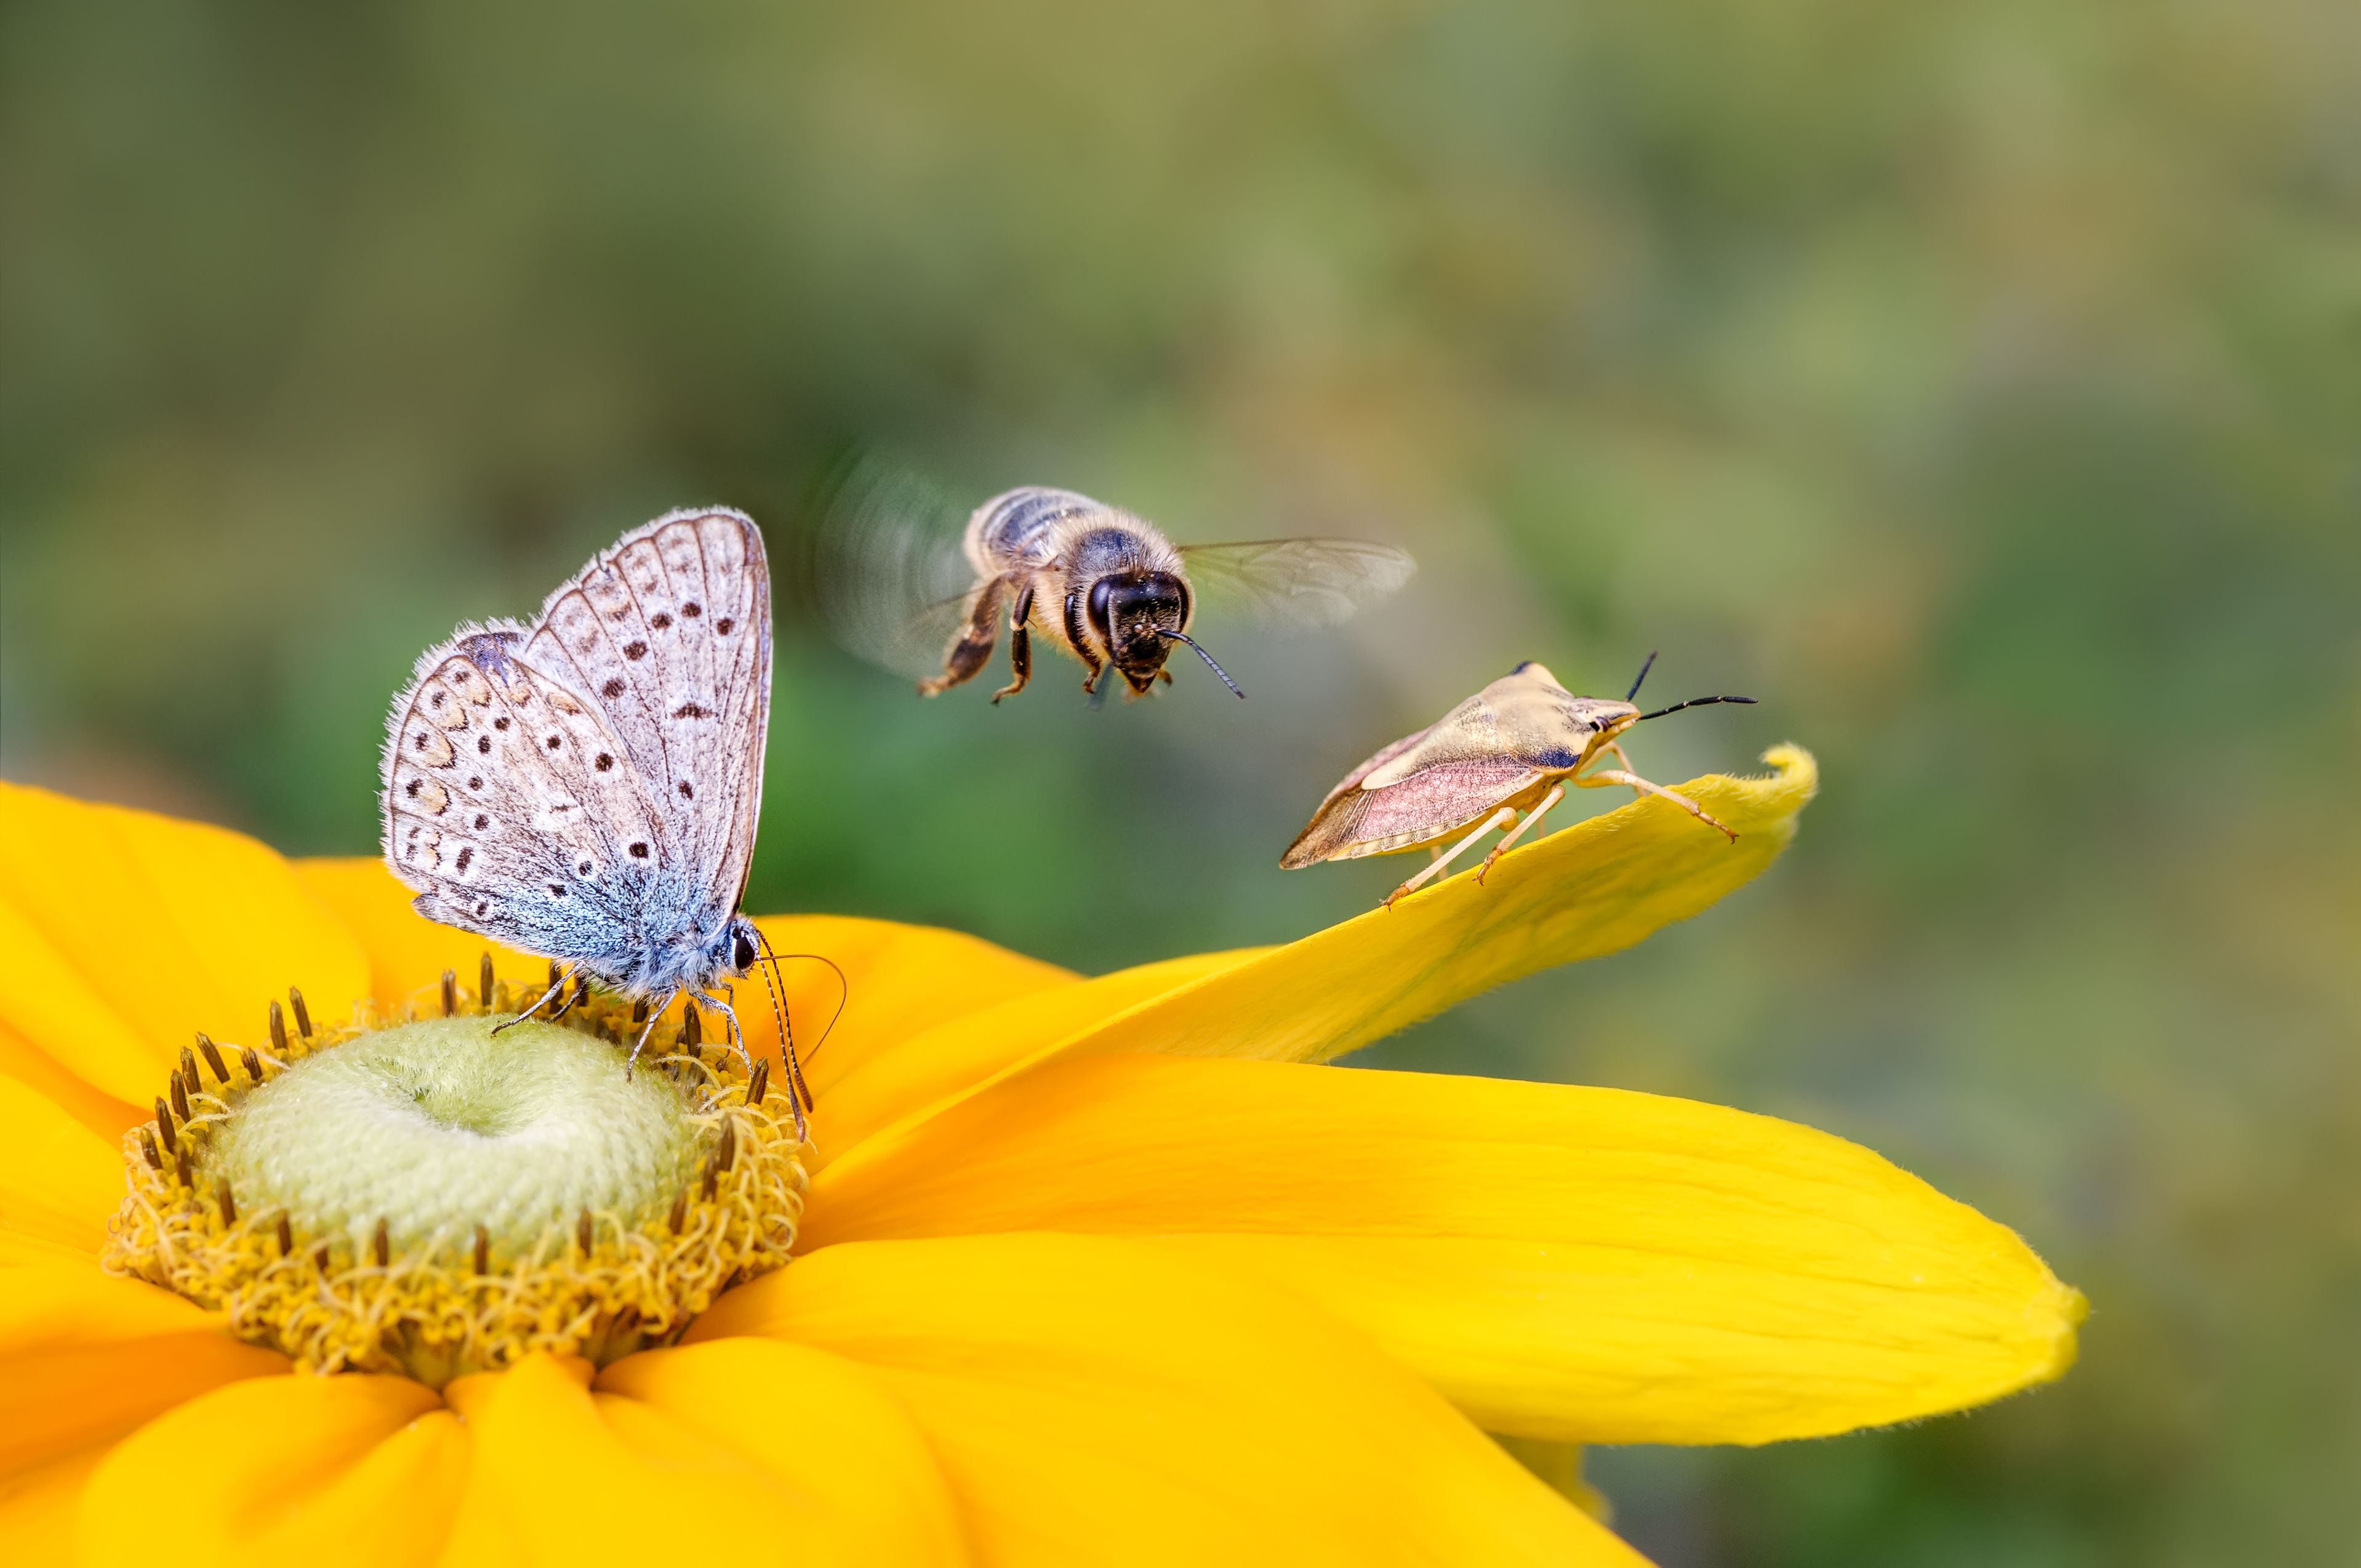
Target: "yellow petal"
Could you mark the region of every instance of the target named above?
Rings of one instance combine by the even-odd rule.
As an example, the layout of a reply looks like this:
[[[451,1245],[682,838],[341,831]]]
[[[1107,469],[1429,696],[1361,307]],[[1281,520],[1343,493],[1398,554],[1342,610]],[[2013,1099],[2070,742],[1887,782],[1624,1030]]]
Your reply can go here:
[[[70,1563],[74,1560],[79,1498],[91,1474],[108,1453],[110,1445],[102,1442],[64,1455],[0,1479],[0,1555],[14,1563],[31,1564]]]
[[[950,1476],[978,1558],[991,1563],[1127,1564],[1635,1563],[1636,1554],[1519,1466],[1427,1388],[1341,1325],[1284,1294],[1199,1265],[1158,1242],[1035,1234],[860,1244],[828,1249],[730,1294],[692,1329],[692,1340],[756,1332],[819,1347],[865,1365],[900,1398]]]
[[[0,1075],[11,1078],[36,1092],[110,1144],[122,1133],[153,1113],[103,1091],[46,1051],[34,1046],[0,1018]],[[10,918],[0,909],[0,926]],[[0,951],[14,951],[0,944]]]
[[[815,1179],[800,1239],[815,1248],[850,1240],[1039,1230],[1185,1237],[1195,1251],[1284,1284],[1358,1325],[1488,1430],[1574,1442],[1757,1442],[1891,1422],[1973,1405],[2060,1374],[2071,1359],[2081,1303],[2014,1234],[1854,1144],[1794,1124],[1682,1100],[1601,1089],[1278,1064],[1140,1057],[1071,1060],[1014,1079],[931,1120],[885,1158],[843,1159]]]
[[[121,1201],[126,1189],[120,1152],[41,1095],[12,1079],[0,1076],[0,1233],[66,1245],[94,1255],[104,1241],[106,1223]]]
[[[1801,748],[1782,745],[1764,755],[1777,771],[1766,779],[1709,775],[1677,787],[1741,834],[1735,844],[1661,799],[1650,798],[1578,824],[1504,856],[1483,886],[1468,874],[1282,947],[1211,965],[1196,981],[1141,999],[1019,1060],[963,1063],[990,1070],[884,1124],[871,1116],[843,1129],[823,1157],[845,1158],[883,1152],[849,1145],[872,1138],[884,1146],[960,1096],[1050,1059],[1116,1052],[1325,1062],[1488,990],[1542,969],[1623,949],[1664,926],[1703,910],[1765,869],[1794,836],[1797,816],[1817,790],[1817,764]]]
[[[1102,1025],[1104,1020],[1267,950],[1251,948],[1161,961],[1038,992],[968,1014],[873,1052],[857,1068],[824,1089],[815,1086],[814,1140],[820,1164],[913,1112],[949,1098]]]
[[[596,1389],[618,1396],[608,1415],[634,1404],[727,1453],[734,1462],[763,1471],[790,1502],[772,1522],[802,1546],[798,1561],[829,1562],[831,1541],[840,1561],[917,1565],[966,1562],[957,1508],[925,1440],[895,1398],[869,1372],[824,1350],[767,1339],[736,1338],[631,1356],[601,1373]]]
[[[450,969],[463,987],[472,991],[478,983],[481,954],[492,952],[499,975],[517,985],[546,978],[547,961],[459,928],[430,921],[412,909],[412,894],[375,857],[300,859],[291,862],[296,876],[356,937],[368,957],[370,995],[391,1014],[439,984],[441,973]]]
[[[93,1263],[18,1266],[0,1276],[0,1475],[52,1460],[93,1442],[117,1436],[184,1400],[227,1382],[284,1373],[291,1364],[283,1354],[240,1343],[221,1330],[218,1317],[152,1286],[104,1276]]]
[[[743,1349],[714,1344],[692,1355],[643,1357],[619,1365],[594,1393],[588,1363],[536,1354],[507,1372],[460,1379],[448,1392],[476,1436],[477,1475],[446,1563],[504,1562],[530,1563],[667,1563],[689,1547],[700,1560],[788,1564],[953,1564],[962,1560],[947,1498],[922,1442],[873,1379],[830,1357],[785,1346]]]
[[[0,784],[0,1018],[22,1040],[108,1095],[136,1106],[151,1101],[195,1029],[238,1043],[261,1036],[267,1003],[294,983],[323,1009],[341,1009],[368,992],[368,965],[359,945],[274,851],[242,834],[117,807],[91,806],[36,789]]]
[[[469,1435],[433,1392],[404,1377],[342,1375],[266,1378],[216,1389],[168,1412],[116,1446],[91,1476],[81,1497],[79,1530],[83,1562],[93,1568],[151,1568],[161,1558],[186,1568],[405,1568],[432,1563],[449,1528],[467,1464]]]
[[[1072,972],[953,930],[860,918],[827,916],[765,916],[755,921],[783,960],[780,970],[803,1066],[817,1094],[914,1036],[998,1003],[1071,985],[1079,978]],[[774,1055],[778,1036],[765,1002],[740,1010],[758,1051]],[[846,988],[823,964],[787,955],[823,954],[844,970]],[[759,994],[759,977],[739,981],[741,995]]]

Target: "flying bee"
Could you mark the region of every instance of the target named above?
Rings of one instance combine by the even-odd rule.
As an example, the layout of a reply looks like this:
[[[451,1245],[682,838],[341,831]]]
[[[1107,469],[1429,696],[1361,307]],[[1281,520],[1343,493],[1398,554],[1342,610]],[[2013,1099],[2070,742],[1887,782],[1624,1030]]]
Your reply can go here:
[[[1625,786],[1665,799],[1735,841],[1738,835],[1686,796],[1638,776],[1617,739],[1632,725],[1700,705],[1755,702],[1747,696],[1704,696],[1643,714],[1632,701],[1654,660],[1652,652],[1624,700],[1575,696],[1541,663],[1528,661],[1451,710],[1433,726],[1390,744],[1353,771],[1330,792],[1279,863],[1286,870],[1324,861],[1428,848],[1437,852],[1433,863],[1400,885],[1385,901],[1386,907],[1441,873],[1480,836],[1495,828],[1510,828],[1477,871],[1479,884],[1491,865],[1564,797],[1566,787]],[[1584,771],[1608,754],[1622,766]]]
[[[1307,538],[1178,546],[1147,519],[1073,491],[1024,487],[992,497],[970,513],[955,555],[926,521],[927,499],[913,482],[872,474],[845,490],[822,537],[819,562],[824,605],[842,641],[888,667],[928,671],[917,689],[930,696],[973,679],[989,662],[1005,626],[1012,679],[994,695],[994,703],[1025,688],[1031,677],[1036,636],[1084,665],[1084,690],[1098,698],[1111,671],[1137,696],[1172,677],[1165,663],[1177,644],[1190,646],[1234,694],[1245,694],[1191,633],[1202,595],[1228,602],[1258,619],[1310,625],[1333,623],[1399,588],[1415,570],[1413,559],[1398,548],[1353,539]]]

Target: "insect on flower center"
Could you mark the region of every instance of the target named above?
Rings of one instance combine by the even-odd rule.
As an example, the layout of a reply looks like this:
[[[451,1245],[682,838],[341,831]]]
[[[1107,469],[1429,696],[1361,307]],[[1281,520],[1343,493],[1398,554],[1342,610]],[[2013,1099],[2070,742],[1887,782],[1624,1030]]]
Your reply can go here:
[[[125,1137],[130,1192],[112,1225],[104,1266],[225,1312],[239,1337],[280,1349],[314,1370],[400,1371],[434,1385],[546,1349],[604,1362],[674,1338],[724,1288],[787,1261],[806,1179],[793,1113],[760,1062],[749,1078],[732,1053],[703,1049],[695,1023],[661,1021],[639,1072],[627,1074],[624,1058],[640,1027],[628,1003],[596,996],[576,1002],[560,1023],[505,1024],[518,1003],[487,964],[478,995],[464,998],[446,974],[438,1015],[379,1025],[364,1003],[354,1025],[313,1033],[298,996],[294,1033],[273,1003],[269,1047],[219,1045],[201,1036],[157,1101],[157,1116]]]

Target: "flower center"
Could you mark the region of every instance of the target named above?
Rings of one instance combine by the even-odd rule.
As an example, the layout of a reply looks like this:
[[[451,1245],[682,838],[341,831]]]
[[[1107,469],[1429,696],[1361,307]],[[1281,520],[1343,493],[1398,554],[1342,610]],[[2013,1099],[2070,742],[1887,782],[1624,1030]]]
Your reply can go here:
[[[581,1354],[601,1364],[675,1336],[724,1288],[787,1261],[806,1182],[792,1108],[770,1096],[763,1063],[749,1080],[731,1054],[701,1047],[696,1021],[661,1022],[636,1074],[623,1061],[640,1026],[626,1003],[578,996],[560,1024],[533,1019],[503,1028],[516,1001],[487,969],[479,998],[463,999],[446,976],[442,1015],[380,1027],[364,1003],[352,1027],[312,1034],[298,998],[301,1037],[291,1037],[274,1003],[270,1048],[221,1047],[199,1036],[204,1067],[187,1050],[155,1118],[125,1138],[130,1192],[111,1227],[104,1265],[225,1312],[239,1337],[278,1347],[315,1370],[401,1371],[435,1387],[460,1374],[501,1366],[535,1349]]]

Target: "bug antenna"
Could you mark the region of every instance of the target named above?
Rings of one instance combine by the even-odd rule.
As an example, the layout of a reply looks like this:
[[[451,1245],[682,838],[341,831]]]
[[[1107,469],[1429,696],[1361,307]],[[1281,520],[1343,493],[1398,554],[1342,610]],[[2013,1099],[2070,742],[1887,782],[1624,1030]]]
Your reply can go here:
[[[1750,696],[1715,696],[1690,699],[1654,712],[1641,715],[1633,723],[1656,718],[1690,707],[1719,704],[1753,704],[1758,700]]]
[[[1209,652],[1184,632],[1158,627],[1159,634],[1180,641],[1191,647],[1230,690],[1242,700],[1246,696]]]
[[[1637,693],[1658,655],[1656,651],[1652,651],[1643,663],[1641,670],[1635,678],[1624,700],[1628,703],[1634,701]]]

